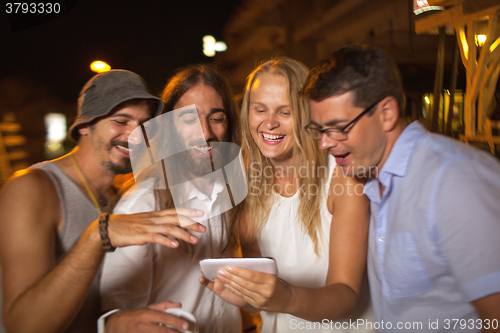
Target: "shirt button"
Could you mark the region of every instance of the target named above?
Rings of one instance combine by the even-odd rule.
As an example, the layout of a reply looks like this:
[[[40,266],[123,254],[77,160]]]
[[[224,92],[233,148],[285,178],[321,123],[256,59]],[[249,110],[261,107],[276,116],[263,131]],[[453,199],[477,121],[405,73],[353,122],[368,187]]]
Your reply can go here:
[[[385,241],[384,240],[384,237],[380,237],[377,239],[381,242]]]

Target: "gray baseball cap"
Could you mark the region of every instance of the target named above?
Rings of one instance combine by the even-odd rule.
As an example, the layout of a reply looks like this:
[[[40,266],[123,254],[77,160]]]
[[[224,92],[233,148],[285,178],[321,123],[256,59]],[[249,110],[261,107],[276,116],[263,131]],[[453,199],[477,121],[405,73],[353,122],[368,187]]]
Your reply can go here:
[[[153,111],[153,117],[159,115],[163,110],[164,105],[161,99],[149,93],[148,89],[144,80],[138,75],[130,71],[124,70],[113,70],[102,73],[96,75],[89,80],[81,90],[78,101],[78,113],[75,121],[69,129],[69,135],[74,141],[78,141],[80,136],[77,126],[92,122],[94,119],[108,115],[115,107],[124,102],[134,99],[145,99],[157,101],[157,109]]]

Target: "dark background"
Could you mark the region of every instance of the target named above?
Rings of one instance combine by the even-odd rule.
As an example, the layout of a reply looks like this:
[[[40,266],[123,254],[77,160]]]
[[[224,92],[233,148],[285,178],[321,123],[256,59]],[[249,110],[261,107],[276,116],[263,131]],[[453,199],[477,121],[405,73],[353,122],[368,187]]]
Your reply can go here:
[[[45,153],[45,136],[44,115],[50,112],[62,113],[67,116],[67,127],[71,125],[76,115],[76,102],[81,88],[95,73],[90,70],[90,64],[96,60],[106,61],[113,69],[126,69],[137,73],[144,78],[153,94],[159,94],[175,69],[193,63],[212,63],[213,59],[203,55],[202,40],[204,35],[212,35],[218,40],[222,40],[221,30],[241,0],[214,0],[208,1],[172,0],[66,0],[41,2],[60,2],[62,14],[49,15],[22,13],[6,15],[8,1],[1,1],[0,22],[0,122],[5,121],[4,116],[21,124],[20,134],[25,137],[27,143],[24,149],[29,153],[25,165],[56,157]],[[75,144],[68,140],[64,143],[67,152]]]
[[[73,0],[71,1],[60,1],[67,12],[46,23],[19,31],[13,32],[16,28],[29,27],[31,22],[40,20],[41,14],[20,14],[8,17],[3,7],[0,16],[0,61],[1,65],[0,78],[11,76],[21,76],[36,80],[47,86],[53,94],[67,102],[76,100],[78,92],[85,82],[94,74],[88,67],[93,60],[102,60],[108,63],[112,68],[133,70],[145,78],[153,93],[158,93],[174,69],[187,64],[211,62],[211,58],[205,57],[202,52],[202,36],[212,34],[217,40],[221,40],[221,29],[240,1],[236,0],[213,0],[209,1],[177,0],[146,1],[130,0]],[[2,7],[8,2],[3,0]]]

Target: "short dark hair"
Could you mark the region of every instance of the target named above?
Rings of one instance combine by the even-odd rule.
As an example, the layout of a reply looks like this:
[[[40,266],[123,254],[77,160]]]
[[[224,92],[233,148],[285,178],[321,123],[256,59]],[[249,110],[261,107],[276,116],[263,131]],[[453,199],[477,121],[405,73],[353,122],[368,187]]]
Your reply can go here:
[[[354,95],[354,106],[361,107],[366,107],[388,96],[392,96],[397,99],[400,117],[404,113],[405,101],[402,80],[398,69],[394,62],[382,51],[372,48],[350,45],[341,48],[324,59],[311,70],[304,84],[301,95],[315,101],[320,101],[329,97],[343,94],[351,91]]]
[[[163,113],[168,112],[173,110],[175,105],[188,90],[197,84],[202,83],[213,88],[221,97],[228,121],[228,141],[240,145],[241,141],[241,137],[239,121],[239,109],[237,105],[231,88],[227,80],[216,69],[203,65],[190,65],[175,72],[168,82],[160,96],[164,103],[164,109]]]

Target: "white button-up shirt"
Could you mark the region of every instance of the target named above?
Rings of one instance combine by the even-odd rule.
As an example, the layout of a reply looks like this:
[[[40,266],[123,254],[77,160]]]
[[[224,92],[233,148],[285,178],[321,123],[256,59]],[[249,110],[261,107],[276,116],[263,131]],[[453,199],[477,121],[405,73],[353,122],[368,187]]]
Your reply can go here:
[[[115,308],[128,309],[138,308],[168,300],[182,303],[182,309],[192,313],[196,318],[200,328],[200,333],[226,332],[231,333],[241,332],[241,322],[239,309],[221,299],[198,282],[201,275],[199,261],[206,258],[216,258],[232,255],[223,251],[227,241],[221,212],[227,211],[228,195],[224,182],[219,180],[215,182],[210,196],[205,195],[190,183],[185,183],[181,189],[175,187],[171,189],[174,195],[176,206],[199,209],[205,212],[204,216],[194,219],[208,228],[205,233],[191,232],[200,239],[197,244],[191,247],[194,252],[189,253],[179,248],[173,249],[154,244],[118,248],[115,252],[106,254],[100,287],[103,311]],[[155,209],[154,190],[133,186],[117,204],[114,214],[127,214],[151,211]]]

